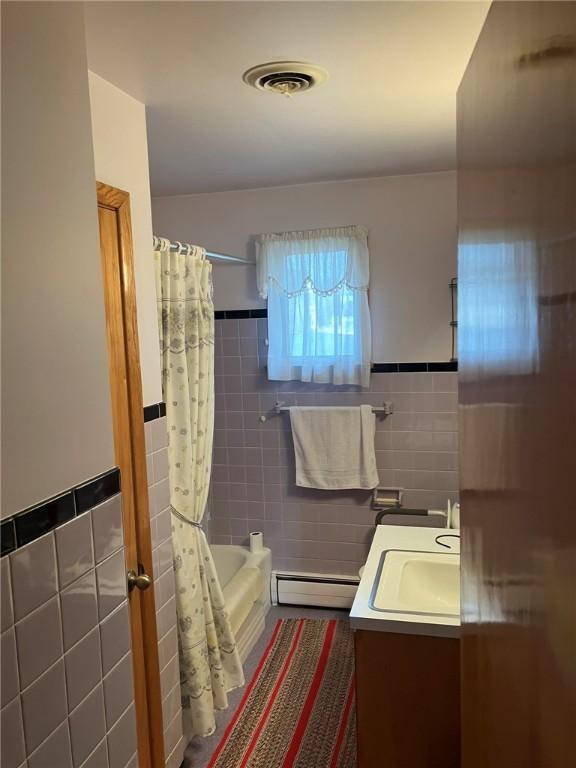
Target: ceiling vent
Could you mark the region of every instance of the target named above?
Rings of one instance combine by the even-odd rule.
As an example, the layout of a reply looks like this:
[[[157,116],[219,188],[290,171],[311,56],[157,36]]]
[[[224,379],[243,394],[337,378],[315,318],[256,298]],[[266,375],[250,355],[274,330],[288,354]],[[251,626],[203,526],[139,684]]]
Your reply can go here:
[[[244,82],[258,89],[270,91],[289,97],[294,94],[309,90],[313,87],[322,83],[329,77],[327,71],[318,66],[303,62],[287,61],[271,62],[254,67],[246,71],[243,76]]]

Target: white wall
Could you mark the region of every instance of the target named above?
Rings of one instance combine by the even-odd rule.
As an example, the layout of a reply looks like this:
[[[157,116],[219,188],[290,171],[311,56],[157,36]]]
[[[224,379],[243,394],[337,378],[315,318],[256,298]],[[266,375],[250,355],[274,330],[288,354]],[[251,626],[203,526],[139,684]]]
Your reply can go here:
[[[78,3],[4,3],[2,9],[2,180],[3,312],[2,335],[2,432],[3,516],[8,516],[114,466],[114,458],[103,291],[99,244],[82,5]]]
[[[153,404],[162,400],[159,346],[156,313],[156,298],[152,249],[152,226],[145,109],[143,104],[90,71],[89,78],[95,168],[97,180],[130,192],[130,200],[138,313],[138,328],[144,405]]]
[[[300,185],[294,186],[159,198],[152,200],[154,234],[205,246],[212,250],[253,258],[253,236],[259,233],[356,224],[368,227],[371,259],[371,279],[370,302],[373,327],[373,360],[377,362],[441,361],[449,359],[451,349],[449,280],[456,275],[456,177],[454,172],[436,173]],[[254,267],[221,266],[214,269],[216,309],[234,309],[263,306],[256,293]]]

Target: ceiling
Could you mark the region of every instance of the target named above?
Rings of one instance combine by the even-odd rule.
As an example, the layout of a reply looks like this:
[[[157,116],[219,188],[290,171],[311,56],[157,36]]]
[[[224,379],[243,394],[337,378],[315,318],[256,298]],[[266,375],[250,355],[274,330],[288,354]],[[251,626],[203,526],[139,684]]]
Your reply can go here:
[[[455,94],[484,21],[490,2],[324,2],[93,2],[85,4],[89,68],[147,105],[151,184],[156,196],[445,170],[455,166]],[[291,98],[255,90],[242,83],[242,74],[248,68],[270,60],[307,60],[329,70],[328,83]]]

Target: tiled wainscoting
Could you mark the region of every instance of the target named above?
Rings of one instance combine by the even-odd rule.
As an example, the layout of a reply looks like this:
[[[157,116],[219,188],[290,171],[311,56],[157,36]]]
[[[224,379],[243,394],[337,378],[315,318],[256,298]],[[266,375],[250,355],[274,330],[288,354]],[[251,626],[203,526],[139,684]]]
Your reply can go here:
[[[152,544],[159,659],[160,663],[165,752],[167,768],[179,768],[184,756],[185,743],[182,733],[182,713],[181,704],[174,573],[172,565],[171,517],[169,505],[168,466],[166,424],[166,417],[159,417],[145,423],[149,502]]]
[[[370,493],[361,491],[329,492],[298,488],[294,483],[294,460],[289,415],[270,413],[276,400],[283,400],[286,405],[382,405],[385,400],[393,401],[394,414],[377,420],[376,451],[381,485],[403,487],[405,507],[445,509],[448,498],[457,499],[457,374],[453,372],[372,373],[370,391],[349,387],[268,381],[265,372],[267,319],[227,319],[216,319],[216,413],[212,493],[210,503],[210,536],[214,543],[244,543],[250,530],[262,530],[273,553],[275,569],[353,575],[366,558],[375,514],[370,507]],[[388,521],[427,525],[440,518],[393,518]],[[260,414],[268,414],[266,423],[259,422]]]
[[[121,494],[117,494],[52,531],[19,548],[1,559],[1,631],[2,671],[1,692],[2,768],[47,768],[137,768],[135,714],[133,702],[132,662],[122,528]]]

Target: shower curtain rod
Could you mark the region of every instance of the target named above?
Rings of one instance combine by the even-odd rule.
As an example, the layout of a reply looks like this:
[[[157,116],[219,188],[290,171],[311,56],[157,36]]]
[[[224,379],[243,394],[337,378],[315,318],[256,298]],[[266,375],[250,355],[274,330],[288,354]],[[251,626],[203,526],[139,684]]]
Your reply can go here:
[[[242,264],[254,264],[254,262],[241,257],[206,250],[206,257],[211,260],[232,262]],[[176,252],[183,248],[192,248],[192,246],[186,243],[182,243],[178,241],[170,241],[170,250]],[[154,236],[153,243],[155,249],[161,239],[161,238]]]

